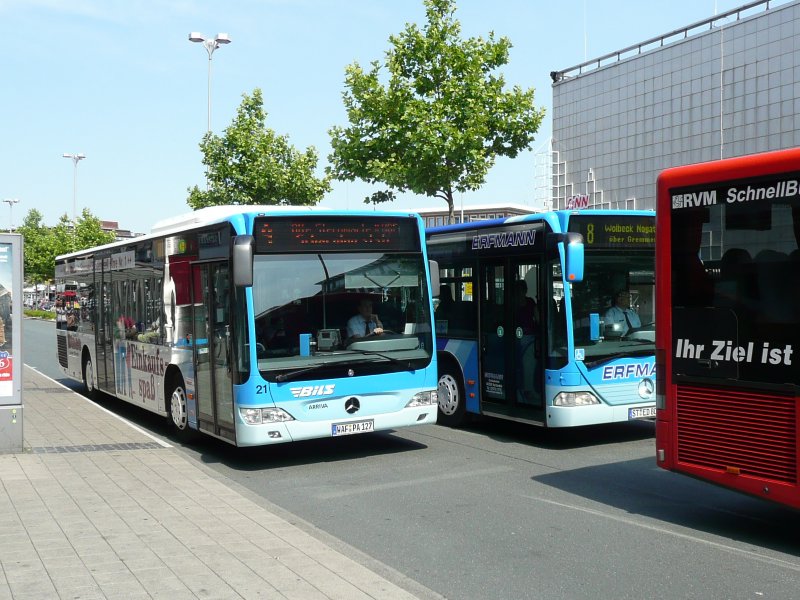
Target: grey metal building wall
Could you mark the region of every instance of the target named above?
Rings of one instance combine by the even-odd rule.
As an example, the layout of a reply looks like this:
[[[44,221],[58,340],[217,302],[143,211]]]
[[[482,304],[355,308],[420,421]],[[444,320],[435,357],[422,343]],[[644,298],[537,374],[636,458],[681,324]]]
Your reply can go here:
[[[553,74],[553,208],[566,208],[567,199],[578,194],[587,194],[589,206],[608,208],[655,208],[655,178],[664,168],[771,150],[800,146],[800,0],[778,6],[756,2],[715,19],[626,49],[631,58],[617,53]],[[745,9],[759,12],[744,17]]]

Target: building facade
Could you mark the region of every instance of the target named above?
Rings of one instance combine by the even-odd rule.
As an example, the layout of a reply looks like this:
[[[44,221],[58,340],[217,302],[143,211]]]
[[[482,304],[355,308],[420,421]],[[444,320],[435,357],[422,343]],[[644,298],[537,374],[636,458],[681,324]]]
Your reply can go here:
[[[493,219],[533,213],[538,211],[533,207],[519,204],[481,204],[455,209],[454,213],[455,223],[489,220]],[[422,217],[427,228],[449,224],[448,219],[449,212],[446,206],[434,208],[418,209],[411,209]]]
[[[553,208],[654,208],[657,174],[669,167],[800,146],[800,1],[772,2],[756,2],[576,66],[551,73],[553,88],[552,194]]]

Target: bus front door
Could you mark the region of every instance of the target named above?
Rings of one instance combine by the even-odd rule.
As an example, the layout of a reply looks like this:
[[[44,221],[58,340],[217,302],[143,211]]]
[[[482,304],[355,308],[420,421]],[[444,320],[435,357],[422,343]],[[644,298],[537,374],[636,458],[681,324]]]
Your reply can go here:
[[[225,262],[193,264],[193,329],[195,370],[196,376],[195,388],[198,410],[198,426],[202,430],[230,441],[236,441],[233,415],[233,389],[231,375],[231,336],[229,291],[230,287],[229,265]]]
[[[481,383],[481,413],[509,416],[532,422],[543,422],[543,382],[540,362],[543,331],[540,310],[549,308],[539,303],[541,264],[526,258],[512,258],[483,261],[481,272]]]
[[[95,353],[97,363],[94,367],[96,371],[97,383],[97,388],[112,395],[117,393],[115,382],[115,369],[119,372],[119,353],[115,354],[114,341],[116,323],[113,317],[111,273],[104,268],[97,271],[100,277],[97,301],[97,318],[98,318]]]
[[[482,412],[494,410],[504,405],[511,392],[511,387],[507,378],[508,350],[506,307],[506,270],[503,259],[483,263],[481,270],[481,297],[480,301],[481,311],[480,319],[481,373],[481,385]]]

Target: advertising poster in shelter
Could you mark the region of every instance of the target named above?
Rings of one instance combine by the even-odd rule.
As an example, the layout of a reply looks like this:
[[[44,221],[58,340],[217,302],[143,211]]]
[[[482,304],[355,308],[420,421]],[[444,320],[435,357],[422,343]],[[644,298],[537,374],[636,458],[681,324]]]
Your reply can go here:
[[[14,358],[12,314],[13,284],[14,249],[11,243],[0,243],[0,404],[17,403],[13,400],[14,394],[14,377],[13,362]]]

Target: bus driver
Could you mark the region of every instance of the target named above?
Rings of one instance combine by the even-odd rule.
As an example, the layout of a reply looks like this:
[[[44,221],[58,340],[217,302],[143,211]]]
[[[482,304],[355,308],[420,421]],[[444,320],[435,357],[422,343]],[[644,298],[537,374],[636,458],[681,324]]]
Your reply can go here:
[[[639,315],[630,307],[630,292],[626,289],[622,289],[617,292],[612,300],[611,306],[604,315],[605,328],[613,326],[613,330],[621,336],[625,336],[631,331],[641,327],[641,323]]]
[[[347,325],[347,337],[351,341],[364,337],[372,335],[379,335],[383,333],[383,325],[377,315],[372,313],[372,301],[367,298],[362,298],[359,302],[357,309],[358,313],[349,319]]]

